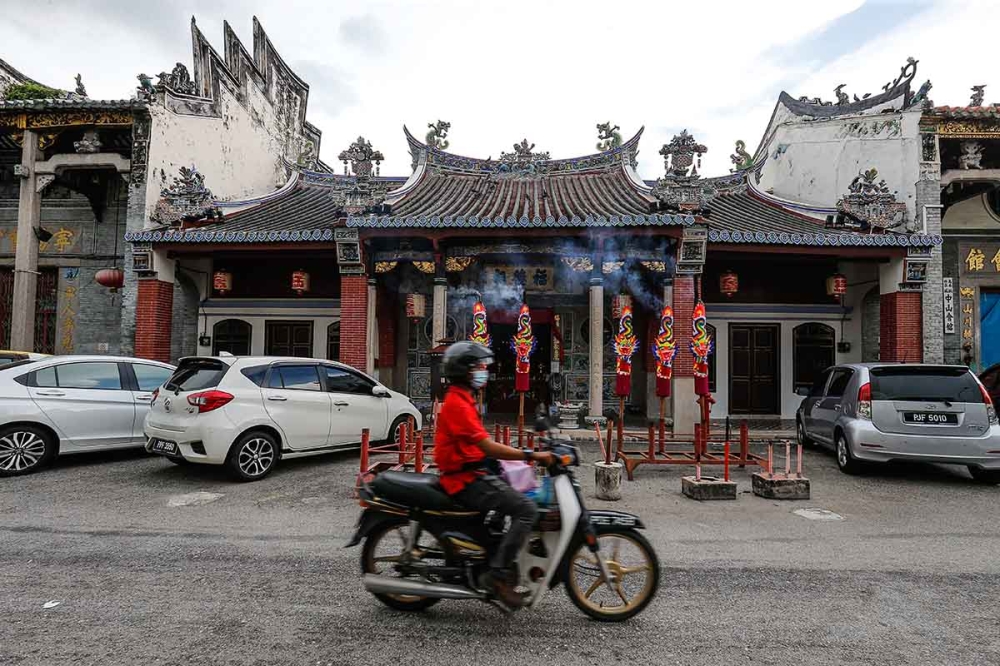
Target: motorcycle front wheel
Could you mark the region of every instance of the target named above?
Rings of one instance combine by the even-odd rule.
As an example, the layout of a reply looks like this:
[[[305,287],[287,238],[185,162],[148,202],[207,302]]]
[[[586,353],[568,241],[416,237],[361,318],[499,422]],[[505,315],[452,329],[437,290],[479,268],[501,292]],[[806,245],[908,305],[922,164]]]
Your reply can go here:
[[[371,532],[366,539],[361,553],[361,567],[364,574],[400,577],[396,567],[403,562],[409,525],[407,519],[381,524]],[[442,548],[435,536],[425,530],[421,532],[420,537],[410,553],[410,562],[442,566],[445,564],[445,556]],[[372,594],[384,604],[395,609],[405,611],[422,611],[436,604],[440,599],[409,595],[381,594]]]
[[[637,615],[651,602],[658,588],[660,570],[656,554],[648,540],[635,530],[628,529],[614,532],[605,532],[598,535],[599,550],[594,554],[583,542],[571,557],[566,574],[565,585],[571,600],[579,609],[596,620],[610,622],[623,621]],[[598,557],[603,558],[611,578],[610,584],[603,579]]]

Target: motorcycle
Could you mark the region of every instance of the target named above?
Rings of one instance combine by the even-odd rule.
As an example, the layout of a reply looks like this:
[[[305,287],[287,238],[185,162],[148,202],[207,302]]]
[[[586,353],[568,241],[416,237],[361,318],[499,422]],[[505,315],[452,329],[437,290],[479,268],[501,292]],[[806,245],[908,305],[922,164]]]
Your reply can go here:
[[[385,605],[402,611],[422,611],[443,599],[478,600],[508,610],[479,582],[489,570],[488,557],[504,535],[504,517],[467,510],[439,488],[436,475],[388,470],[367,475],[359,484],[358,495],[363,511],[349,548],[364,542],[360,559],[364,587]],[[587,510],[572,469],[580,465],[580,451],[566,440],[549,436],[547,422],[536,424],[540,446],[553,452],[556,461],[547,471],[554,500],[541,506],[535,528],[517,557],[516,569],[520,586],[528,591],[525,608],[537,608],[547,592],[562,583],[573,603],[583,612],[598,621],[622,621],[637,615],[652,601],[659,584],[659,563],[653,547],[639,531],[645,526],[635,515],[609,510]]]

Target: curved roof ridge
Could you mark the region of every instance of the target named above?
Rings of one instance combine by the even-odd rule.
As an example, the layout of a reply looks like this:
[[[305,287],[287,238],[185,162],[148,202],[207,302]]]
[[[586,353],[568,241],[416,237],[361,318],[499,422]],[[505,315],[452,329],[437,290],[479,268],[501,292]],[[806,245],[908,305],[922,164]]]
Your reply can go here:
[[[575,157],[551,159],[536,159],[531,162],[544,169],[558,172],[585,169],[600,165],[597,163],[625,162],[632,155],[644,131],[644,126],[641,126],[633,136],[616,147],[609,150]],[[465,156],[432,147],[414,136],[404,124],[403,130],[411,150],[418,154],[423,153],[436,159],[427,159],[428,163],[443,168],[453,167],[461,170],[484,171],[494,171],[503,161],[499,159],[487,159]]]

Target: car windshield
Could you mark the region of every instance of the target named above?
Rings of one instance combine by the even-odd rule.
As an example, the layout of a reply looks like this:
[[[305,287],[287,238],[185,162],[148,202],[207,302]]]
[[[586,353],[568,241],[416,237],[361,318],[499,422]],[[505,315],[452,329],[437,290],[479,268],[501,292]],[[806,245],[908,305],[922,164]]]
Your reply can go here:
[[[184,359],[164,386],[166,390],[178,392],[201,390],[217,386],[228,369],[226,363],[213,359]]]
[[[925,401],[967,403],[984,403],[979,384],[968,369],[943,367],[933,368],[913,366],[915,367],[887,367],[870,369],[872,400]]]

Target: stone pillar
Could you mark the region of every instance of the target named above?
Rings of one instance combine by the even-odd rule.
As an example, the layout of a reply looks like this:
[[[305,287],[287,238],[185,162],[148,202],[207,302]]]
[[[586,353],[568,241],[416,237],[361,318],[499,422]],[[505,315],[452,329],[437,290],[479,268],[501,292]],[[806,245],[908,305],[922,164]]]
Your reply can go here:
[[[944,363],[943,297],[942,288],[943,267],[942,246],[935,246],[932,250],[931,258],[927,267],[927,280],[921,296],[922,306],[923,356],[926,363]],[[938,161],[920,162],[920,179],[916,184],[916,216],[923,234],[941,236],[940,179],[940,165]],[[934,150],[929,153],[925,152],[924,157],[936,156],[938,151]]]
[[[674,338],[678,349],[673,364],[671,402],[675,433],[691,433],[695,423],[700,421],[701,415],[694,390],[693,357],[690,350],[691,336],[691,324],[696,297],[695,282],[694,276],[683,275],[675,277],[672,292],[674,315]]]
[[[447,337],[447,293],[448,289],[446,276],[444,259],[441,253],[435,253],[434,257],[435,265],[435,277],[433,283],[432,326],[432,347],[440,344]]]
[[[594,261],[595,265],[593,275],[590,282],[590,294],[589,365],[589,416],[593,419],[603,419],[603,362],[604,354],[603,343],[604,297],[603,281],[600,257],[596,257]]]
[[[360,370],[366,370],[369,356],[369,334],[368,279],[366,275],[353,275],[343,274],[341,278],[341,329],[340,362],[344,363]]]
[[[38,272],[38,240],[35,235],[40,223],[41,194],[38,190],[35,168],[39,150],[37,134],[31,130],[24,130],[21,166],[29,171],[27,177],[22,177],[20,185],[17,232],[18,243],[16,247],[13,302],[12,307],[10,345],[13,350],[34,351],[35,312]]]
[[[899,285],[903,276],[903,260],[898,258],[880,266],[880,361],[891,362],[921,363],[924,357],[922,292],[899,291]]]
[[[376,280],[370,277],[367,282],[367,304],[366,317],[368,334],[367,338],[365,372],[374,377],[375,369],[375,360],[378,342],[376,322]]]

